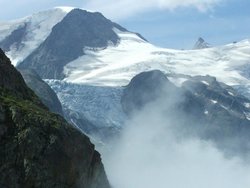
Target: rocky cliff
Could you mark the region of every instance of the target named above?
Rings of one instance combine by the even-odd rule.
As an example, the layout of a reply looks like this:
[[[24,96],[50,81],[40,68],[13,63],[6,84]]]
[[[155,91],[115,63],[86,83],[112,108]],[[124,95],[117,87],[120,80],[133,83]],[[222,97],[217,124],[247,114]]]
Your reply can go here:
[[[171,83],[164,73],[157,70],[147,72],[143,72],[134,77],[129,84],[125,87],[121,101],[122,106],[125,112],[130,115],[139,111],[143,110],[144,107],[151,104],[149,107],[162,113],[177,129],[178,134],[181,132],[189,133],[185,135],[194,135],[199,137],[200,139],[209,140],[215,143],[217,147],[229,154],[234,155],[240,155],[249,158],[249,144],[250,124],[249,117],[250,111],[248,107],[250,103],[249,99],[239,94],[231,87],[217,81],[216,78],[209,76],[205,76],[185,77],[185,81],[178,87]]]
[[[60,116],[49,112],[45,106],[40,101],[36,95],[26,85],[20,73],[16,71],[8,59],[0,49],[0,157],[0,187],[58,187],[62,188],[66,187],[99,188],[110,188],[101,160],[100,155],[95,149],[94,145],[90,142],[89,138],[81,133],[70,125]]]

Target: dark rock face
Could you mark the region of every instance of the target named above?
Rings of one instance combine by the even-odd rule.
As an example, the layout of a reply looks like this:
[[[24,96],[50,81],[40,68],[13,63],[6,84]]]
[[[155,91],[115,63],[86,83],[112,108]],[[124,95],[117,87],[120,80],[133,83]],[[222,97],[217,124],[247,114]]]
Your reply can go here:
[[[0,68],[0,87],[7,91],[8,92],[9,92],[17,97],[27,100],[33,100],[37,99],[36,102],[39,103],[41,103],[40,102],[37,97],[33,95],[33,93],[26,85],[20,73],[17,72],[11,63],[9,59],[5,56],[4,52],[0,49],[0,55],[1,59]]]
[[[177,106],[178,110],[182,110],[186,111],[191,112],[197,115],[196,112],[198,113],[202,111],[203,107],[198,100],[195,100],[193,95],[189,92],[185,90],[182,90],[178,88],[168,80],[164,73],[158,70],[152,70],[154,71],[145,72],[141,73],[134,77],[125,89],[121,100],[122,106],[126,114],[131,114],[135,110],[139,110],[143,108],[147,104],[155,101],[160,98],[163,98],[163,100],[167,101],[175,95],[178,94],[177,98],[182,98],[181,103]],[[194,108],[189,108],[192,106]]]
[[[56,187],[61,188],[65,187],[98,188],[110,188],[101,160],[99,153],[95,151],[94,147],[89,140],[89,138],[81,133],[70,125],[60,116],[49,112],[42,104],[35,95],[25,84],[20,73],[16,71],[2,51],[0,51],[0,116],[0,187]]]
[[[153,70],[155,71],[144,72],[137,75],[133,78],[129,84],[125,87],[121,101],[123,109],[127,114],[131,113],[135,110],[138,110],[144,107],[145,104],[153,101],[162,95],[165,86],[168,85],[172,89],[174,86],[169,82],[167,78],[162,72],[158,70]]]
[[[62,107],[60,102],[56,94],[50,87],[47,83],[43,81],[35,71],[30,69],[19,69],[19,71],[22,75],[27,85],[31,88],[44,104],[48,107],[50,111],[58,114],[63,115]]]
[[[193,93],[195,93],[196,97],[203,101],[207,114],[204,119],[204,125],[203,130],[201,134],[203,138],[213,140],[217,143],[219,147],[225,150],[230,153],[248,154],[249,146],[250,122],[246,116],[250,114],[250,109],[244,104],[250,104],[250,100],[243,96],[238,94],[233,88],[217,81],[214,77],[206,76],[207,77],[197,76],[183,83],[183,87]]]
[[[31,68],[35,70],[42,78],[51,79],[61,79],[64,77],[63,72],[63,67],[69,62],[75,59],[84,54],[84,47],[97,48],[106,48],[111,41],[114,45],[119,42],[119,38],[113,30],[113,27],[118,26],[109,20],[105,18],[102,14],[98,13],[92,13],[82,10],[78,9],[74,9],[69,13],[65,16],[63,20],[54,26],[51,33],[45,41],[30,55],[18,66],[21,68]],[[120,26],[119,26],[120,29],[126,30]]]
[[[22,44],[21,43],[23,39],[25,36],[26,32],[27,24],[23,24],[25,25],[21,26],[15,30],[7,37],[2,41],[0,43],[0,47],[5,51],[9,51],[11,46],[14,45],[18,49],[20,48]]]
[[[241,155],[245,157],[249,156],[249,145],[250,123],[248,119],[250,114],[250,110],[245,104],[250,104],[250,100],[243,96],[238,94],[233,88],[217,81],[214,77],[206,76],[186,77],[188,80],[183,83],[179,88],[169,82],[165,75],[159,71],[142,72],[133,78],[129,84],[124,90],[124,94],[121,101],[124,111],[129,114],[138,110],[151,103],[148,107],[155,109],[161,109],[160,113],[164,114],[168,119],[168,121],[173,123],[178,133],[183,131],[189,135],[197,136],[202,139],[212,141],[223,151],[230,155]],[[168,101],[175,101],[173,104]]]
[[[202,98],[206,101],[206,104],[211,104],[211,101],[218,103],[221,107],[225,109],[229,109],[229,113],[240,118],[245,118],[245,114],[246,112],[250,112],[249,109],[243,104],[250,103],[250,100],[243,96],[238,94],[233,88],[217,81],[216,78],[208,76],[204,77],[205,76],[196,76],[183,83],[183,87],[193,93]]]

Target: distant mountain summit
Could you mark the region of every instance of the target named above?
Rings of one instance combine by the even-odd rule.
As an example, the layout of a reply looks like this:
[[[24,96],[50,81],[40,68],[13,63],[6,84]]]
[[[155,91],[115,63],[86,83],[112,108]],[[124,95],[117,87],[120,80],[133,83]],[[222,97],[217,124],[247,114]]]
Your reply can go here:
[[[200,49],[209,48],[212,46],[210,44],[206,42],[203,38],[199,37],[193,48],[194,49]]]

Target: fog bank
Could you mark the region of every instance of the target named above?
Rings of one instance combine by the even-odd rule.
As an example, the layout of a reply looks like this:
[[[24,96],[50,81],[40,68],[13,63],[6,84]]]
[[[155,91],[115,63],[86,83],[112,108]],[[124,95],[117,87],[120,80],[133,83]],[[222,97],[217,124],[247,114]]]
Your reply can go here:
[[[223,153],[216,148],[211,142],[201,140],[197,137],[192,137],[185,135],[184,131],[178,134],[179,129],[176,128],[179,121],[184,122],[184,115],[177,112],[166,113],[166,109],[161,107],[161,101],[149,105],[139,112],[136,113],[127,123],[120,138],[114,142],[112,149],[103,153],[104,162],[107,174],[110,181],[114,188],[205,188],[250,188],[250,167],[238,158],[226,159]],[[173,118],[174,113],[174,117],[180,118]]]

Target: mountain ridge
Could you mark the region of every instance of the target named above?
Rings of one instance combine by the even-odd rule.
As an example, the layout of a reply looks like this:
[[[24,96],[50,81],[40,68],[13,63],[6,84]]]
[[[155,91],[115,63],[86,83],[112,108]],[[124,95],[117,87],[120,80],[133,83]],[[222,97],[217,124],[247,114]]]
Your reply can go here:
[[[44,60],[39,60],[40,56],[33,56],[35,63],[27,62],[27,67],[36,66],[36,71],[40,74],[44,74],[43,78],[53,78],[62,79],[67,82],[93,85],[112,86],[120,86],[128,84],[132,77],[141,72],[156,69],[162,70],[166,73],[175,73],[195,76],[208,74],[215,77],[220,81],[233,86],[245,86],[250,84],[247,74],[248,66],[246,66],[249,61],[249,40],[244,40],[237,43],[233,43],[222,46],[208,48],[200,50],[177,50],[164,48],[160,48],[151,44],[138,34],[130,32],[114,23],[114,28],[108,31],[114,34],[119,42],[115,45],[108,44],[100,48],[93,48],[77,42],[73,46],[71,51],[79,51],[69,59],[66,59],[57,63],[54,62],[53,68],[49,69],[50,63],[47,62],[46,58]],[[11,60],[15,59],[16,62],[20,62],[33,52],[27,50],[24,56],[23,50],[19,51],[12,50],[7,53]],[[69,53],[67,49],[67,43],[61,45],[63,48],[59,54],[62,57]],[[40,41],[34,42],[39,45],[46,40],[50,32],[47,30]],[[65,16],[72,8],[65,12],[59,8],[52,11],[58,11]],[[43,50],[37,50],[38,45],[35,48],[37,53],[46,57],[46,54]],[[56,49],[51,47],[44,51],[55,51]],[[0,34],[5,26],[0,25]],[[51,15],[57,20],[63,18]],[[50,61],[54,61],[54,57],[50,57]],[[89,15],[96,14],[89,12]],[[55,25],[51,24],[51,28]],[[47,58],[51,56],[49,54]]]

